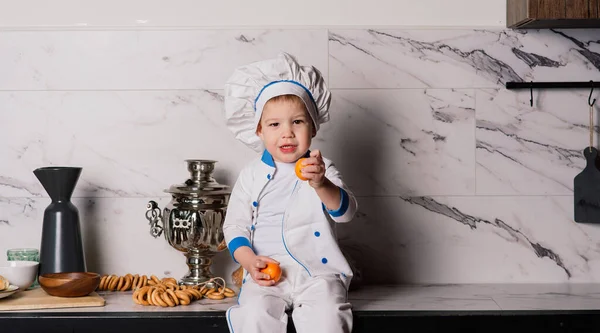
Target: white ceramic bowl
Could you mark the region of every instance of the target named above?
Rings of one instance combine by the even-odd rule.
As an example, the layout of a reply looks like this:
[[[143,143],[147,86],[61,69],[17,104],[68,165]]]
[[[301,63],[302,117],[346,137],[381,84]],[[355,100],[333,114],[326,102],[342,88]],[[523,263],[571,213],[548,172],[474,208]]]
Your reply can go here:
[[[19,286],[19,290],[25,290],[31,286],[35,280],[36,276],[37,276],[39,263],[32,261],[6,261],[1,263],[0,264],[0,274],[7,279],[11,285]]]

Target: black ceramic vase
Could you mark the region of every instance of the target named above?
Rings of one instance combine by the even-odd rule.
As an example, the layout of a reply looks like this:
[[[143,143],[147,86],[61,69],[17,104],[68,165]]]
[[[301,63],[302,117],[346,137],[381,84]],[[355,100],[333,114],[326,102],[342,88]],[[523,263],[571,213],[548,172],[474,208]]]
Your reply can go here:
[[[50,204],[45,210],[44,214],[40,253],[39,274],[67,272],[86,272],[86,267],[80,228],[79,213],[77,209],[71,202],[71,197],[82,170],[82,168],[74,167],[45,167],[36,169],[34,173],[52,200]]]

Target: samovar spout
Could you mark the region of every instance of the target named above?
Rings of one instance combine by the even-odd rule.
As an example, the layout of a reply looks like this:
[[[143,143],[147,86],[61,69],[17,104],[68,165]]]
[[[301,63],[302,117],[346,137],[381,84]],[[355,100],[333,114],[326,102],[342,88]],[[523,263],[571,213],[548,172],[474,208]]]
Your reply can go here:
[[[149,221],[150,227],[150,234],[155,238],[159,237],[162,233],[164,229],[162,225],[162,214],[161,210],[156,202],[151,200],[147,205],[147,210],[145,215],[147,220]]]

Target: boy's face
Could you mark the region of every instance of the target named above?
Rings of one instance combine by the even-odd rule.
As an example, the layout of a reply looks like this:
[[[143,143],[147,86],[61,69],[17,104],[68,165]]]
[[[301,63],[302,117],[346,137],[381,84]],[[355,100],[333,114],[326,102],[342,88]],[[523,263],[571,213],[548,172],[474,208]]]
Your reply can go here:
[[[292,163],[296,161],[306,153],[310,147],[313,131],[312,121],[305,109],[304,104],[292,101],[270,101],[265,104],[257,131],[257,135],[261,138],[267,150],[273,157],[275,161],[288,163]]]

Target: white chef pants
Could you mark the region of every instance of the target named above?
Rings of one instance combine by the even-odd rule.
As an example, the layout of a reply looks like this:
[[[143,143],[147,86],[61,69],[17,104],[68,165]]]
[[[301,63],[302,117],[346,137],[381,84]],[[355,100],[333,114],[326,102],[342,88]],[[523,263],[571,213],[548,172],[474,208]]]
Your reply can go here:
[[[347,299],[347,291],[341,280],[336,275],[326,276],[310,277],[305,269],[289,256],[278,256],[272,258],[280,262],[283,274],[279,282],[273,286],[265,287],[258,285],[250,276],[246,274],[238,299],[239,304],[228,309],[226,315],[231,333],[286,333],[288,317],[286,310],[292,310],[292,317],[297,333],[350,333],[352,329],[352,318],[351,305]]]

